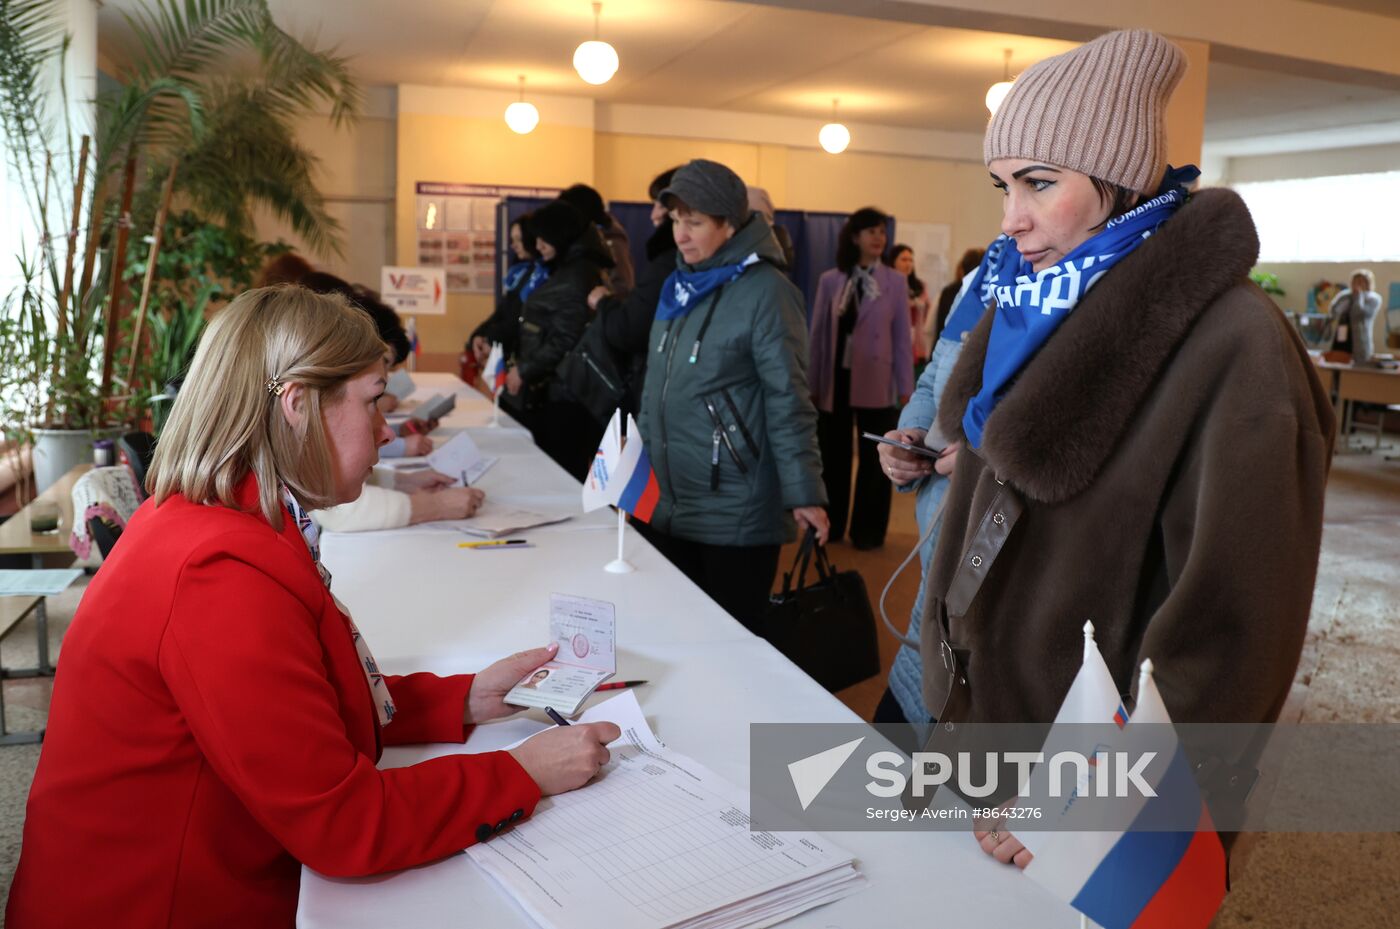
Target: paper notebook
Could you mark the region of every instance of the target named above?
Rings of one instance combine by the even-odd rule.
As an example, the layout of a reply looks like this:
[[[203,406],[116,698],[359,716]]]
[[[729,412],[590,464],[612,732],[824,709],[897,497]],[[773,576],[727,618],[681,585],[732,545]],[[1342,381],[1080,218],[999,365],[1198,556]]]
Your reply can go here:
[[[455,479],[453,486],[469,486],[476,483],[498,459],[494,457],[484,456],[465,430],[458,433],[427,456],[426,462],[434,470]]]
[[[391,373],[386,384],[386,392],[394,396],[401,402],[408,399],[415,390],[416,386],[411,376],[405,370],[398,370]]]
[[[510,705],[540,708],[551,707],[565,716],[573,716],[598,686],[616,673],[615,632],[615,606],[609,602],[553,593],[550,599],[550,639],[559,646],[555,659],[529,673],[507,693],[503,701]]]
[[[410,414],[410,418],[423,422],[435,419],[440,419],[455,408],[455,396],[450,394],[446,395],[436,394],[419,404]]]
[[[693,760],[667,747],[650,731],[633,691],[628,691],[588,709],[579,722],[612,721],[620,727],[623,736],[608,746],[612,756],[595,781],[578,790],[542,799],[531,818],[465,852],[538,925],[550,929],[742,929],[771,925],[857,891],[867,885],[848,852],[816,833],[751,831],[746,793]]]

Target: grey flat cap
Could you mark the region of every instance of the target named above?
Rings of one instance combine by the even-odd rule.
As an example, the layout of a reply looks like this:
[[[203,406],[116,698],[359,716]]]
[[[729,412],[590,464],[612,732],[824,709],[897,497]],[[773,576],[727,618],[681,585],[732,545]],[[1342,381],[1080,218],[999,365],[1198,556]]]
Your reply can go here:
[[[724,218],[735,228],[742,226],[748,218],[750,212],[746,184],[731,169],[719,163],[702,159],[696,159],[676,170],[669,186],[662,191],[658,198],[663,205],[672,208],[674,198],[693,211]]]

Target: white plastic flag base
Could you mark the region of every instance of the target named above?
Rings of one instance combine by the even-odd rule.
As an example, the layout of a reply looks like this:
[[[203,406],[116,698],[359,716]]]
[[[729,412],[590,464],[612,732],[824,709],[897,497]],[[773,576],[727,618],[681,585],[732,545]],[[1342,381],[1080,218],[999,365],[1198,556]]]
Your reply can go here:
[[[617,512],[618,521],[617,552],[617,558],[604,566],[604,570],[609,573],[618,574],[634,573],[637,569],[624,558],[624,536],[626,525],[626,513],[620,509]]]
[[[499,419],[500,407],[500,390],[499,388],[494,391],[493,398],[493,411],[492,418],[488,425],[489,428],[498,428],[500,425]]]

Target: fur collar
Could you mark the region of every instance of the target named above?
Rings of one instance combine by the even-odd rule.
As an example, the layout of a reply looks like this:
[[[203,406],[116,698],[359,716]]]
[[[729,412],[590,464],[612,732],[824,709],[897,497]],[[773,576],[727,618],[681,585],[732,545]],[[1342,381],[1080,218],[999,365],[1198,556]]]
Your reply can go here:
[[[1244,202],[1229,189],[1213,188],[1194,193],[1180,211],[1090,290],[1064,323],[1025,368],[987,420],[980,454],[996,474],[1033,499],[1047,504],[1065,501],[1088,487],[1118,443],[1158,375],[1201,313],[1226,291],[1244,282],[1258,255],[1258,235]],[[968,403],[979,390],[993,313],[988,312],[970,333],[940,403],[939,427],[950,440],[965,440],[961,421]]]

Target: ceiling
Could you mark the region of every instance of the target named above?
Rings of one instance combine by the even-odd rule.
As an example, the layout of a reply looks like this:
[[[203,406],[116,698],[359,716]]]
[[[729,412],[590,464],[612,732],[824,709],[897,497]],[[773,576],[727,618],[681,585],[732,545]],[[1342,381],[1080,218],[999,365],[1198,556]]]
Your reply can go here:
[[[1013,49],[1012,74],[1035,61],[1074,47],[1069,42],[718,0],[605,0],[600,35],[618,48],[623,65],[613,80],[600,88],[585,84],[571,69],[572,50],[594,31],[588,0],[416,0],[412,5],[366,0],[270,0],[278,22],[294,34],[334,45],[353,57],[362,83],[438,85],[514,89],[521,73],[538,92],[591,97],[607,102],[664,105],[816,118],[827,116],[836,97],[843,117],[858,122],[958,132],[981,132],[986,123],[985,88],[1002,77],[1002,49]],[[1392,90],[1306,78],[1270,70],[1212,62],[1208,102],[1207,139],[1257,134],[1259,126],[1324,129],[1377,118],[1400,119],[1400,95]],[[101,49],[109,61],[122,59],[122,9],[132,9],[138,0],[107,0],[100,14]],[[1400,15],[1400,0],[1325,0],[1330,5]]]
[[[1322,80],[1212,61],[1210,68],[1206,121],[1206,136],[1209,141],[1225,141],[1281,132],[1341,131],[1351,127],[1400,120],[1400,94],[1393,90],[1341,82]]]
[[[1354,11],[1400,18],[1400,0],[1304,0],[1313,4],[1349,9]]]

